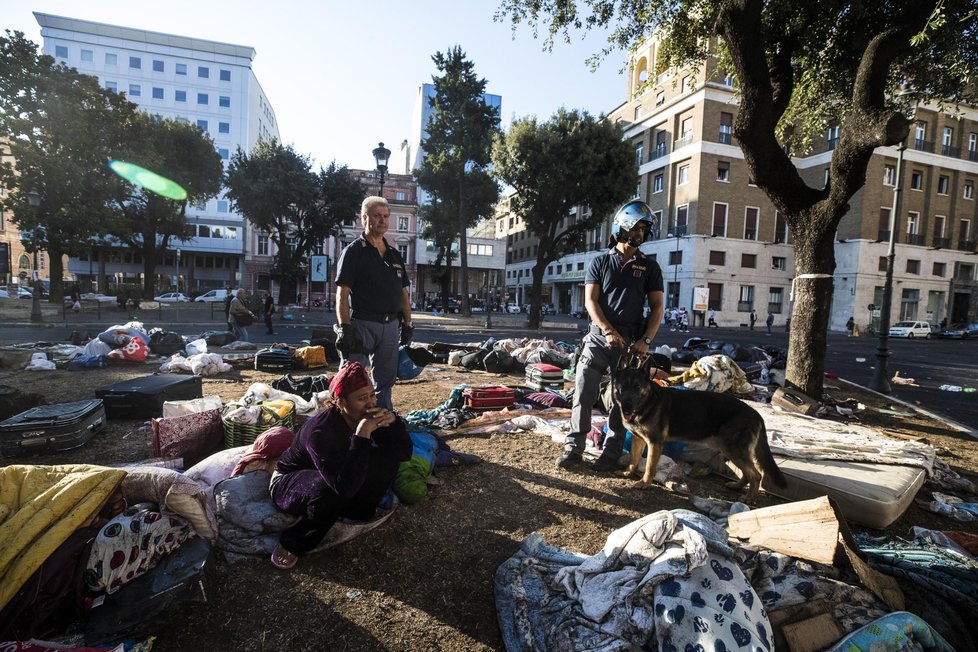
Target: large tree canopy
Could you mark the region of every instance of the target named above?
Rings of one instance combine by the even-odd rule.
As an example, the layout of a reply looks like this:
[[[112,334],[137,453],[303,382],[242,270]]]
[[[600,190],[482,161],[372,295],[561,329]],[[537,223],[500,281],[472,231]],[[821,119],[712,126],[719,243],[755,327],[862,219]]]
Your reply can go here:
[[[468,275],[466,229],[475,225],[480,219],[490,216],[498,195],[498,188],[488,173],[493,135],[498,131],[499,109],[483,101],[487,82],[476,75],[474,65],[458,46],[443,54],[439,51],[432,58],[441,74],[432,78],[436,94],[431,99],[432,115],[426,127],[428,134],[422,145],[426,153],[420,169],[415,171],[419,186],[445,203],[442,209],[452,206],[457,210],[455,224],[445,223],[452,235],[459,238],[463,312],[469,315],[468,294]]]
[[[267,233],[277,248],[272,275],[280,284],[279,303],[284,305],[294,299],[300,278],[305,278],[307,257],[315,247],[329,236],[339,232],[343,220],[356,213],[366,192],[361,184],[350,175],[346,167],[333,163],[317,175],[312,171],[309,157],[296,153],[293,148],[273,140],[260,142],[250,154],[239,149],[233,156],[226,175],[227,195],[235,208],[259,231]]]
[[[795,296],[786,380],[814,397],[821,397],[835,258],[834,233],[853,195],[864,184],[867,167],[875,148],[900,143],[908,134],[907,106],[917,101],[974,103],[978,89],[978,2],[974,0],[896,0],[870,3],[828,0],[789,0],[774,3],[761,0],[693,0],[638,2],[634,0],[505,0],[498,15],[515,23],[543,24],[549,35],[569,37],[571,29],[611,28],[610,47],[634,48],[655,32],[662,40],[659,68],[697,64],[709,56],[721,56],[736,75],[740,98],[734,131],[755,182],[786,217],[794,241],[796,261]],[[823,127],[827,118],[837,119],[842,130],[830,164],[830,183],[821,188],[807,186],[786,152],[804,145],[804,134]],[[900,96],[898,89],[909,89],[911,94]]]
[[[179,203],[120,180],[116,184],[115,206],[116,214],[109,227],[108,233],[142,255],[144,270],[143,297],[150,300],[158,290],[155,285],[155,270],[173,240],[186,241],[195,235],[186,219],[186,206],[209,200],[220,191],[223,173],[222,161],[211,139],[196,125],[170,119],[162,120],[143,112],[137,112],[124,128],[125,142],[112,156],[141,166],[176,182],[188,192],[187,199]]]
[[[14,221],[27,237],[25,243],[28,251],[47,251],[49,260],[51,285],[50,301],[60,303],[63,296],[63,256],[87,252],[91,243],[105,234],[110,214],[108,205],[117,181],[106,165],[123,141],[123,126],[136,115],[136,107],[119,95],[101,88],[96,78],[55,63],[52,57],[39,54],[37,46],[18,32],[8,32],[6,38],[0,38],[0,131],[6,138],[0,147],[8,150],[13,160],[6,160],[0,168],[0,182],[6,190],[2,205],[12,212]],[[26,195],[35,190],[41,197],[40,207],[33,209]]]
[[[542,280],[547,265],[564,255],[582,250],[588,231],[600,225],[617,205],[631,197],[635,190],[637,173],[634,151],[624,140],[621,127],[604,120],[597,120],[588,114],[560,109],[549,121],[539,124],[534,116],[516,120],[505,135],[497,137],[493,151],[494,173],[517,192],[511,200],[511,210],[525,221],[527,229],[540,239],[534,268],[529,325],[534,328],[539,327]],[[585,205],[590,208],[590,216],[571,220],[572,210]]]

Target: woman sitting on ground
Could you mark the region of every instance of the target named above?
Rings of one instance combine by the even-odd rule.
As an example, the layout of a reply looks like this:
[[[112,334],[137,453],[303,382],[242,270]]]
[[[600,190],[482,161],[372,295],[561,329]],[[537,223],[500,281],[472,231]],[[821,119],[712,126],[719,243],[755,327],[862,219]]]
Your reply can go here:
[[[287,451],[280,457],[270,483],[271,496],[279,509],[301,517],[297,523],[284,531],[272,555],[272,564],[284,570],[294,567],[300,556],[314,549],[340,516],[362,521],[372,519],[379,502],[390,486],[401,463],[412,458],[412,444],[404,421],[391,412],[377,405],[377,400],[370,378],[360,363],[353,362],[342,368],[329,385],[336,404],[306,422]]]

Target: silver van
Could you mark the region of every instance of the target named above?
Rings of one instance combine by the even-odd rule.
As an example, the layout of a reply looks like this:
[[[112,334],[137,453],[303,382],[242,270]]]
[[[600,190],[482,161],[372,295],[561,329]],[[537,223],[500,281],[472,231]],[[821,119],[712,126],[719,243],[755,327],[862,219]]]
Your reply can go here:
[[[195,298],[195,302],[203,302],[207,303],[212,302],[223,302],[229,293],[224,289],[213,289]]]

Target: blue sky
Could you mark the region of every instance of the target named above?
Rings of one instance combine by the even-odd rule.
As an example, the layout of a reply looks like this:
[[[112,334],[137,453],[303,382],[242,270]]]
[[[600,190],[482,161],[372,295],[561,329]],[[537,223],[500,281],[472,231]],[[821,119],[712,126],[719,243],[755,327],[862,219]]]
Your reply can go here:
[[[593,74],[585,60],[604,46],[603,35],[573,34],[574,44],[557,43],[549,54],[525,25],[513,33],[510,24],[492,21],[498,3],[491,0],[454,1],[442,0],[392,1],[220,0],[117,1],[101,0],[4,0],[0,6],[0,28],[22,31],[40,45],[40,32],[33,11],[250,46],[258,51],[252,67],[275,109],[283,140],[324,165],[331,160],[357,168],[373,168],[372,149],[382,140],[393,150],[410,135],[410,119],[418,87],[437,73],[430,55],[459,44],[487,83],[487,91],[503,96],[503,127],[515,117],[534,115],[545,120],[561,106],[587,110],[595,115],[608,112],[625,100],[626,84],[619,71],[626,56],[620,52],[606,59]]]

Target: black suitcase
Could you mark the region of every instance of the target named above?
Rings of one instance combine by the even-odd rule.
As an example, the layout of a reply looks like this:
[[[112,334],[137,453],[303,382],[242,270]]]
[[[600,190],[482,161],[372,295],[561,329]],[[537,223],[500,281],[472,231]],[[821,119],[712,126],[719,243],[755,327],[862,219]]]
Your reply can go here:
[[[39,406],[26,411],[0,422],[0,453],[4,457],[12,457],[72,449],[87,443],[94,435],[105,427],[106,414],[102,400],[95,399],[69,403]]]
[[[292,370],[293,366],[293,353],[287,349],[280,349],[266,348],[258,351],[255,356],[254,368],[257,370],[279,372],[287,372]]]
[[[173,608],[189,602],[206,602],[208,597],[206,592],[214,564],[211,542],[199,537],[193,537],[172,553],[162,558],[157,566],[120,588],[117,592],[97,598],[86,621],[85,639],[88,645],[117,642],[127,638],[142,638],[155,632],[172,612]]]
[[[143,418],[162,417],[162,409],[164,401],[184,400],[202,397],[202,378],[198,376],[171,374],[146,376],[100,388],[95,391],[96,396],[104,401],[107,416],[111,419]]]

